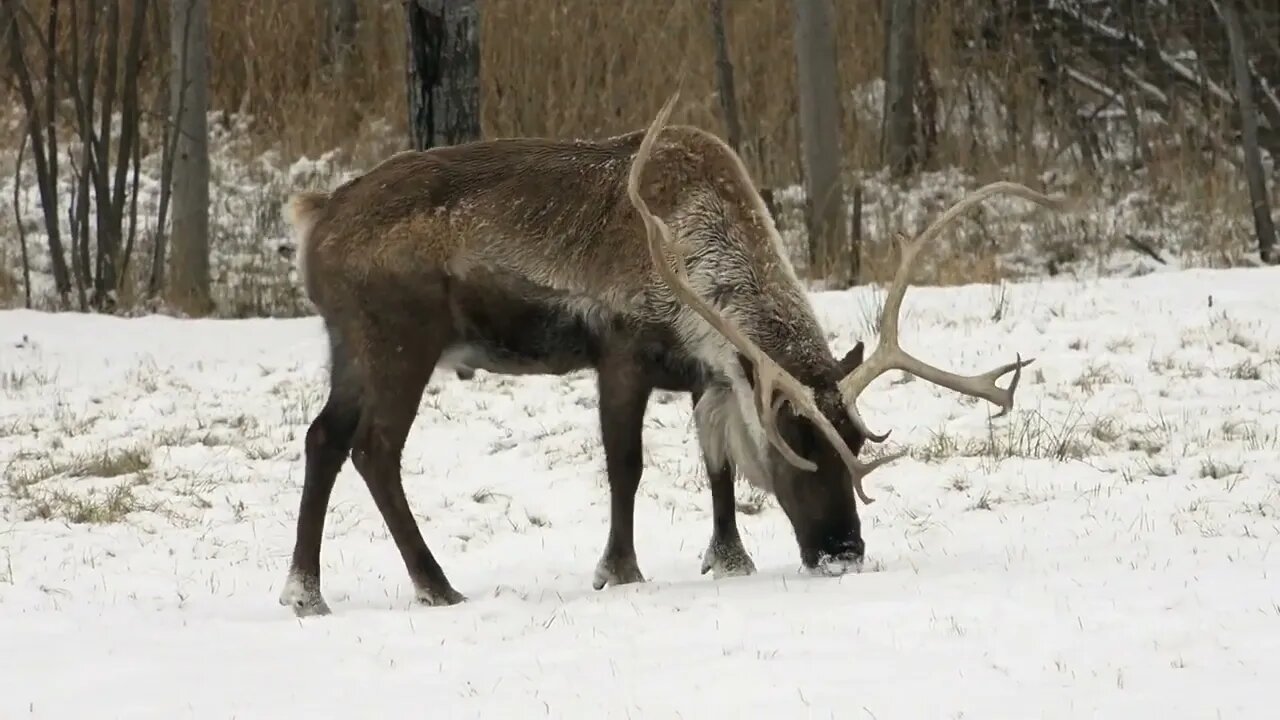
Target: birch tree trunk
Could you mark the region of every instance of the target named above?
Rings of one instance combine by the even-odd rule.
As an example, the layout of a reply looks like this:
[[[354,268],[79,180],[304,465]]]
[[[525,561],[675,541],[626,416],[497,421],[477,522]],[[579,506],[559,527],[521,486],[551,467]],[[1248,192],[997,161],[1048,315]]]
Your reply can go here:
[[[834,38],[834,15],[831,0],[793,0],[801,131],[805,171],[810,249],[811,275],[826,277],[834,287],[846,287],[856,281],[858,274],[859,248],[850,248],[845,220],[844,192],[840,169],[840,106]]]
[[[171,58],[170,90],[173,121],[177,135],[173,160],[172,221],[168,297],[177,306],[196,315],[211,310],[209,246],[209,166],[207,121],[209,64],[208,55],[209,0],[173,0],[170,28]]]
[[[1264,263],[1277,263],[1276,230],[1271,215],[1264,171],[1259,148],[1258,123],[1253,101],[1253,91],[1245,38],[1237,0],[1222,0],[1221,8],[1229,42],[1242,134],[1245,172],[1249,190],[1260,256]]]
[[[918,157],[915,107],[913,102],[917,73],[916,0],[885,0],[886,30],[885,71],[885,87],[883,117],[882,150],[883,161],[894,177],[902,177],[914,171]]]

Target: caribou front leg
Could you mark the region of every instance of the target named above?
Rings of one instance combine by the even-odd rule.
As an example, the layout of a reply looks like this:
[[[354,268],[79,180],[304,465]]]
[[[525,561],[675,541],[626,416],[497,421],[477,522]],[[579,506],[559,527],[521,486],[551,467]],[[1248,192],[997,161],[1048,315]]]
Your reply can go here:
[[[731,461],[726,460],[722,468],[716,469],[704,455],[704,465],[708,475],[712,500],[713,530],[711,539],[702,559],[701,574],[711,571],[715,579],[755,574],[756,570],[754,563],[742,544],[736,521],[736,505],[734,493],[734,470]],[[695,408],[702,395],[700,390],[691,394]]]
[[[708,469],[711,488],[713,511],[713,533],[708,547],[704,553],[701,571],[703,575],[710,571],[715,579],[752,575],[757,571],[754,563],[742,543],[736,523],[736,506],[733,488],[733,470],[731,464],[727,463],[721,470]]]
[[[634,519],[635,497],[643,470],[642,436],[643,420],[652,387],[628,355],[620,350],[605,353],[598,367],[599,415],[611,498],[610,529],[605,548],[594,573],[593,586],[597,591],[608,585],[621,585],[645,580],[638,566],[634,545]]]

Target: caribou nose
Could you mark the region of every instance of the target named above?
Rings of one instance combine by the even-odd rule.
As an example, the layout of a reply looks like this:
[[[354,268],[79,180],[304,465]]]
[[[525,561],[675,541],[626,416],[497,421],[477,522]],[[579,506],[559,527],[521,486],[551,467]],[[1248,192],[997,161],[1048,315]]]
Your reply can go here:
[[[865,557],[865,543],[862,538],[858,538],[849,543],[843,553],[852,557],[858,562],[862,562]]]
[[[808,572],[819,575],[837,576],[860,570],[863,564],[865,556],[865,543],[860,539],[844,541],[822,550],[802,554],[805,568]]]

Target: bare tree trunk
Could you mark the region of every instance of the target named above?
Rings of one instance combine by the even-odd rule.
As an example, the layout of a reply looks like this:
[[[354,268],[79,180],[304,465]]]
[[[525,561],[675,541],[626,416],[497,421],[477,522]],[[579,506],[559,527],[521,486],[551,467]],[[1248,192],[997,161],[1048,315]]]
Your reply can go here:
[[[794,0],[794,24],[797,61],[801,132],[805,167],[811,271],[826,276],[836,287],[845,287],[857,280],[859,249],[849,247],[845,216],[843,185],[840,170],[840,106],[834,38],[834,16],[831,0]]]
[[[730,147],[736,152],[741,153],[742,131],[737,102],[733,66],[730,59],[724,22],[724,0],[711,0],[711,20],[715,46],[718,92],[721,109],[725,122]]]
[[[16,0],[0,0],[0,5],[4,10],[4,34],[6,39],[9,69],[16,82],[26,117],[26,135],[30,139],[56,289],[64,306],[68,303],[71,289],[71,274],[68,267],[62,238],[58,205],[58,155],[56,138],[51,132],[56,123],[53,116],[56,81],[56,65],[53,53],[47,54],[45,100],[43,111],[45,123],[41,122],[42,108],[36,93],[31,71],[23,54],[24,38],[19,32],[20,10]],[[55,37],[59,21],[58,1],[50,2],[47,30],[49,37]]]
[[[1276,233],[1269,205],[1265,177],[1258,142],[1258,123],[1253,103],[1253,91],[1244,34],[1237,0],[1221,0],[1221,8],[1229,42],[1236,88],[1237,101],[1241,123],[1245,170],[1249,189],[1260,255],[1264,263],[1273,263],[1280,259],[1276,255]]]
[[[479,17],[476,0],[405,0],[408,43],[407,82],[411,144],[418,150],[480,139]]]
[[[21,200],[22,194],[21,169],[28,140],[28,136],[24,135],[21,140],[14,168],[13,187],[13,194],[12,198],[16,230],[19,240],[24,292],[24,308],[32,309],[31,290],[30,261],[28,244],[23,223]]]
[[[882,161],[895,177],[903,177],[913,172],[919,159],[916,137],[917,122],[913,100],[917,74],[918,55],[916,21],[917,0],[884,0],[886,45],[884,66],[885,80],[882,143]]]
[[[209,166],[207,120],[208,102],[208,50],[209,0],[174,0],[170,26],[172,62],[171,92],[175,129],[177,133],[176,152],[173,159],[172,222],[168,295],[171,302],[189,312],[202,314],[211,310],[209,254]]]
[[[102,86],[101,106],[98,117],[100,128],[95,139],[91,121],[88,128],[88,141],[96,146],[96,151],[92,156],[90,174],[95,195],[96,231],[95,263],[92,304],[97,309],[109,309],[112,304],[116,285],[116,259],[119,253],[118,232],[118,218],[112,218],[113,203],[111,199],[108,180],[110,169],[111,123],[117,92],[118,63],[120,40],[120,0],[110,0],[107,4],[105,16],[105,55],[100,73]],[[95,85],[90,84],[85,91],[94,93]],[[121,133],[126,133],[122,122]]]
[[[117,293],[132,280],[128,275],[138,225],[137,202],[137,189],[139,182],[141,117],[138,76],[143,66],[143,49],[145,42],[146,16],[149,6],[148,0],[135,0],[133,4],[133,16],[125,49],[121,94],[120,135],[112,185],[111,214],[115,221],[115,257],[111,260],[116,276],[115,284],[107,286]],[[131,188],[126,188],[131,165],[133,174]],[[129,208],[126,214],[125,199],[128,190],[130,198]],[[127,217],[128,223],[127,232],[124,224]]]
[[[45,109],[46,137],[48,141],[50,178],[56,187],[59,175],[56,108],[57,102],[58,60],[55,52],[47,52],[45,72],[46,105]],[[50,249],[53,254],[53,262],[55,281],[60,293],[63,292],[62,285],[56,281],[60,272],[67,283],[67,291],[69,295],[70,283],[62,254],[60,233],[56,227],[50,229]],[[49,13],[46,25],[46,47],[51,48],[56,47],[60,20],[58,0],[51,0],[49,7]]]
[[[161,134],[161,168],[158,206],[150,267],[147,296],[153,300],[160,296],[166,284],[167,252],[169,243],[168,222],[173,186],[172,180],[179,137],[177,120],[184,115],[187,94],[181,93],[174,97],[172,90],[173,77],[186,78],[189,74],[187,66],[188,56],[184,53],[179,64],[169,68],[168,86],[170,91],[168,119]],[[184,48],[191,33],[192,16],[170,20],[170,44],[174,45],[173,34],[180,31],[183,35],[177,42]]]

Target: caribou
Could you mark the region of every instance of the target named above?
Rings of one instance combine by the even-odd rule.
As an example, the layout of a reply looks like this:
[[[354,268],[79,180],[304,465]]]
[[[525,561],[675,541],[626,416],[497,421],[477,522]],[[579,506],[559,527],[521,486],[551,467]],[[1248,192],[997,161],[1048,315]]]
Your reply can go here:
[[[717,578],[756,572],[735,525],[734,483],[737,476],[773,494],[793,530],[803,568],[835,574],[857,567],[866,557],[857,503],[871,503],[862,480],[902,452],[859,460],[865,442],[884,443],[889,433],[872,432],[857,410],[856,399],[877,377],[894,368],[1009,411],[1027,358],[970,377],[925,364],[898,345],[898,315],[918,254],[949,222],[990,195],[1011,194],[1053,209],[1061,202],[1013,182],[995,182],[963,198],[911,241],[900,235],[901,262],[884,301],[878,345],[866,358],[862,341],[837,358],[826,341],[804,286],[788,259],[772,218],[738,155],[712,132],[667,122],[679,92],[669,98],[646,129],[591,142],[515,137],[398,153],[330,192],[296,192],[284,207],[298,246],[299,275],[328,335],[329,369],[328,399],[306,431],[304,476],[291,563],[280,601],[300,617],[331,612],[320,591],[321,541],[331,490],[348,456],[365,483],[404,561],[418,602],[442,606],[464,601],[423,539],[402,486],[401,455],[425,388],[438,367],[469,377],[476,369],[505,374],[560,374],[594,369],[610,503],[608,534],[591,583],[594,588],[644,581],[635,552],[633,524],[636,491],[642,474],[642,423],[652,391],[687,392],[711,495],[713,533],[701,564]],[[1006,389],[995,381],[1013,372]]]

